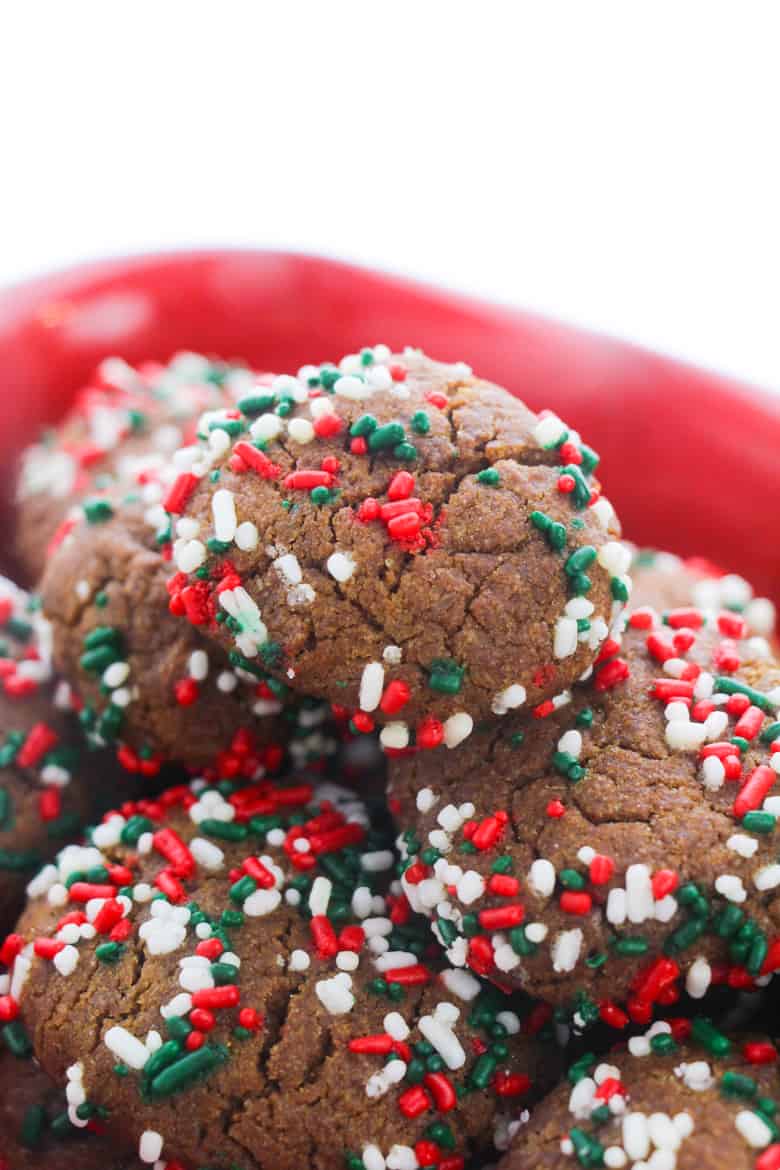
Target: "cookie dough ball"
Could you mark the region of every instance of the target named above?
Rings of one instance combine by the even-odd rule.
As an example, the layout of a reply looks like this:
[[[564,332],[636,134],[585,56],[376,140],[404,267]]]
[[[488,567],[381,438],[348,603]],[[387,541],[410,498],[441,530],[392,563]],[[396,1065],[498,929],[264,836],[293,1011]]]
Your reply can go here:
[[[49,545],[56,543],[72,522],[73,508],[89,496],[99,511],[103,500],[137,486],[140,477],[155,472],[182,442],[191,441],[194,418],[203,410],[228,405],[238,397],[250,376],[246,370],[214,362],[196,354],[182,353],[166,365],[150,362],[135,370],[117,357],[105,360],[97,370],[90,384],[83,389],[63,421],[23,452],[17,489],[18,513],[15,550],[30,582],[37,582],[43,570]]]
[[[657,1167],[672,1170],[772,1170],[780,1164],[780,1133],[776,1113],[780,1098],[777,1048],[763,1037],[727,1037],[704,1018],[675,1021],[674,1026],[661,1022],[598,1062],[589,1055],[571,1067],[568,1077],[531,1114],[530,1121],[516,1132],[515,1143],[499,1164],[499,1170],[573,1170],[601,1166],[613,1170]]]
[[[308,748],[326,750],[327,744],[316,737],[322,732],[326,711],[322,704],[284,704],[284,686],[249,671],[235,669],[220,646],[206,640],[197,628],[176,619],[169,611],[166,583],[170,573],[140,502],[117,507],[112,518],[92,524],[82,519],[49,560],[42,587],[44,609],[52,627],[54,661],[85,701],[82,720],[96,743],[120,745],[120,758],[129,769],[155,770],[161,760],[179,759],[191,767],[253,777],[261,767],[277,769],[292,737],[304,763]]]
[[[142,1170],[142,1165],[136,1157],[123,1157],[116,1149],[116,1144],[99,1133],[100,1123],[94,1120],[83,1127],[74,1126],[68,1118],[66,1097],[63,1089],[57,1088],[35,1062],[27,1046],[23,1044],[16,1053],[0,1044],[0,1164],[10,1170],[40,1170],[42,1165],[48,1170],[72,1170],[75,1165],[81,1170]]]
[[[296,691],[325,699],[350,712],[359,731],[381,724],[381,742],[388,748],[461,744],[478,721],[542,701],[567,687],[590,667],[628,590],[628,552],[619,542],[615,514],[592,477],[598,457],[554,415],[535,415],[509,393],[472,375],[467,366],[435,363],[414,350],[397,357],[381,345],[333,366],[307,367],[240,400],[237,412],[214,413],[200,420],[200,443],[176,453],[179,475],[165,503],[175,523],[173,605],[188,620],[250,663],[258,663]]]
[[[703,558],[692,557],[684,559],[670,553],[635,548],[630,572],[633,585],[631,599],[632,608],[650,606],[661,612],[693,605],[716,613],[725,609],[743,615],[752,634],[770,639],[775,633],[775,607],[769,599],[755,596],[753,588],[746,579],[736,574],[725,574],[716,566]]]
[[[650,610],[633,613],[621,647],[611,643],[591,682],[542,720],[513,718],[479,731],[462,751],[440,758],[420,752],[389,760],[390,802],[402,831],[400,846],[405,856],[404,887],[413,907],[428,914],[450,960],[504,985],[519,987],[573,1011],[579,1024],[599,1018],[624,1027],[626,1012],[640,1023],[650,1018],[654,1005],[672,1003],[684,987],[695,999],[722,980],[741,988],[780,968],[780,882],[776,822],[780,809],[780,670],[773,659],[742,661],[744,618],[724,613],[712,627],[696,612],[653,628]]]
[[[69,688],[54,678],[49,660],[47,628],[33,599],[4,578],[0,580],[0,933],[7,931],[22,908],[26,884],[43,862],[48,860],[96,814],[130,794],[133,788],[114,762],[104,754],[89,751],[73,709]]]
[[[9,991],[43,1067],[58,1081],[68,1080],[70,1103],[104,1110],[107,1129],[147,1162],[179,1160],[188,1165],[289,1168],[404,1167],[460,1165],[459,1159],[489,1148],[499,1111],[528,1100],[555,1068],[554,1049],[535,1035],[544,1016],[530,1010],[529,1000],[498,996],[465,971],[452,971],[410,916],[403,896],[389,888],[395,862],[386,836],[372,827],[363,804],[345,790],[296,782],[289,785],[179,789],[104,821],[86,847],[68,847],[42,879],[14,938]]]

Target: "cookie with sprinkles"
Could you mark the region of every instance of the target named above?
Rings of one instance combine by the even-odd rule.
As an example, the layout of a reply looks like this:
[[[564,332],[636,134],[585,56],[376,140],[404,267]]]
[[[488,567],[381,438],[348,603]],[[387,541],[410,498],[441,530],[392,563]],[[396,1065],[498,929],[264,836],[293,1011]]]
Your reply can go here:
[[[77,398],[64,420],[23,451],[17,487],[18,514],[15,537],[16,552],[30,582],[37,582],[43,570],[48,550],[71,526],[75,506],[88,497],[97,515],[110,509],[112,496],[137,486],[139,477],[156,470],[169,459],[171,452],[192,437],[194,420],[203,410],[226,405],[238,399],[254,379],[243,368],[212,361],[195,353],[180,353],[166,365],[148,362],[136,369],[118,358],[105,359]]]
[[[100,811],[131,791],[127,780],[117,778],[121,771],[105,753],[90,753],[80,731],[68,686],[55,680],[50,666],[46,623],[41,620],[37,602],[10,582],[0,578],[0,931],[8,930],[23,905],[25,886],[35,872]]]
[[[565,1080],[531,1114],[529,1122],[517,1131],[514,1144],[499,1164],[499,1170],[590,1170],[603,1167],[607,1170],[776,1170],[780,1165],[780,1079],[776,1046],[761,1036],[727,1036],[703,1016],[659,1023],[600,1060],[589,1054],[572,1065]]]
[[[743,615],[752,635],[769,638],[774,635],[776,615],[773,603],[767,598],[756,596],[752,585],[741,575],[724,572],[707,560],[697,557],[681,558],[673,554],[649,549],[632,549],[633,556],[630,573],[633,585],[631,597],[632,607],[639,608],[648,605],[659,611],[693,605],[707,611],[729,610]]]
[[[254,778],[264,769],[277,770],[290,745],[300,766],[334,748],[325,705],[307,701],[287,702],[285,686],[253,669],[236,668],[218,645],[204,638],[198,628],[179,621],[168,612],[167,580],[171,572],[141,502],[118,505],[112,518],[100,524],[78,523],[50,558],[42,585],[43,606],[51,624],[54,663],[83,699],[82,723],[96,743],[115,745],[121,762],[132,771],[154,772],[163,760],[177,759],[195,769],[211,768],[224,775]]]
[[[534,414],[509,393],[474,376],[466,365],[434,363],[415,350],[396,355],[380,345],[331,365],[309,366],[260,386],[230,410],[206,414],[199,425],[199,442],[175,454],[178,475],[166,502],[174,527],[171,607],[248,663],[258,663],[294,690],[325,699],[350,714],[359,733],[381,726],[380,739],[386,748],[456,746],[466,740],[476,722],[551,698],[589,669],[629,591],[629,552],[619,543],[616,517],[593,475],[599,457],[554,414]]]
[[[141,1164],[135,1156],[124,1157],[117,1151],[116,1144],[102,1135],[99,1119],[93,1118],[82,1126],[75,1126],[68,1116],[64,1090],[55,1086],[33,1059],[26,1041],[13,1052],[0,1041],[0,1170],[67,1170],[126,1170],[141,1170]]]
[[[698,999],[715,983],[746,989],[780,968],[780,869],[775,825],[780,811],[780,668],[772,658],[744,660],[746,624],[742,616],[723,611],[711,624],[690,607],[658,617],[649,608],[632,612],[622,647],[614,640],[605,646],[592,680],[557,708],[539,708],[539,719],[515,717],[477,732],[463,751],[446,756],[444,767],[424,752],[389,760],[390,802],[402,831],[399,842],[404,858],[403,886],[414,908],[428,914],[451,962],[566,1007],[580,1026],[600,1018],[619,1027],[650,1019],[655,1007],[676,1001],[682,987]]]
[[[67,847],[33,885],[29,907],[0,953],[10,970],[3,1009],[17,1035],[26,1033],[45,1070],[68,1089],[69,1111],[80,1120],[96,1117],[147,1164],[175,1160],[191,1167],[300,1167],[411,1170],[424,1166],[461,1170],[467,1157],[490,1146],[500,1113],[519,1109],[553,1078],[558,1056],[551,1041],[541,1038],[550,1014],[524,997],[509,998],[446,963],[392,881],[395,860],[385,832],[371,823],[364,804],[345,790],[293,780],[285,785],[182,787],[107,817],[84,847]]]

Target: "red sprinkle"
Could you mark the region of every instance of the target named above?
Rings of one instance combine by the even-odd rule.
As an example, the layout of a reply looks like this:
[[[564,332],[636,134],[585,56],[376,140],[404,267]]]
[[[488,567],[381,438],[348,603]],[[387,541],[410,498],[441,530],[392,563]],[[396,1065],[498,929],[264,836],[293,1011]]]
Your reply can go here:
[[[281,468],[272,462],[265,453],[246,441],[241,441],[235,444],[233,451],[246,465],[265,479],[278,479],[281,474]]]
[[[317,470],[300,470],[287,475],[283,482],[283,486],[288,489],[308,490],[322,486],[329,488],[333,486],[333,478],[331,474],[325,471]]]
[[[408,684],[401,680],[392,680],[385,689],[380,702],[380,709],[387,714],[394,714],[400,711],[408,702],[411,696],[411,690]]]
[[[398,1105],[400,1110],[404,1116],[410,1119],[416,1118],[429,1109],[431,1103],[429,1098],[422,1087],[418,1085],[406,1090],[398,1099]]]
[[[191,473],[185,472],[178,475],[178,476],[171,486],[163,503],[165,511],[172,514],[181,514],[184,510],[198,484],[198,477]]]
[[[237,985],[227,984],[211,988],[198,990],[192,994],[193,1008],[220,1009],[237,1006],[240,1000],[240,992]]]
[[[454,1108],[457,1103],[457,1097],[451,1081],[443,1072],[427,1073],[424,1078],[424,1083],[431,1095],[437,1110],[441,1112],[447,1112]]]
[[[767,765],[758,765],[746,779],[735,800],[733,808],[734,817],[741,818],[748,812],[758,808],[776,781],[776,774],[772,768]]]
[[[565,912],[577,915],[584,915],[589,913],[592,908],[592,898],[590,893],[567,890],[561,895],[560,902],[561,909]]]
[[[55,746],[58,741],[58,735],[43,722],[33,725],[16,757],[16,764],[22,767],[30,767],[38,763],[45,754]]]

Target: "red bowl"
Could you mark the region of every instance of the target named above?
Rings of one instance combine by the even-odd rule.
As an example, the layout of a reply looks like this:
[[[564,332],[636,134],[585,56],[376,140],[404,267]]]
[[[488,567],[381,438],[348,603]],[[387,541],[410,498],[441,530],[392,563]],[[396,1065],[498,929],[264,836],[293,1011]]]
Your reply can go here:
[[[104,355],[116,352],[132,362],[146,358],[164,359],[182,348],[244,359],[261,368],[284,371],[381,341],[396,348],[411,343],[439,358],[468,361],[483,375],[509,387],[535,408],[550,407],[579,429],[601,453],[603,481],[622,518],[626,534],[636,542],[707,557],[750,578],[757,588],[780,602],[780,543],[777,536],[780,488],[780,398],[625,344],[531,315],[392,276],[317,257],[274,252],[226,250],[155,255],[98,262],[25,283],[0,294],[0,494],[8,517],[15,455],[44,422],[55,421]]]

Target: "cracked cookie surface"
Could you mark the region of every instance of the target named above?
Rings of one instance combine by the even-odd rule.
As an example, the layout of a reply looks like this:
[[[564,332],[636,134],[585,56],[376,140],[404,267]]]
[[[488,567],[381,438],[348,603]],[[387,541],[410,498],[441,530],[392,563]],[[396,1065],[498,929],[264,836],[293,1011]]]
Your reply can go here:
[[[748,987],[780,967],[780,876],[775,839],[780,765],[780,670],[773,659],[749,660],[744,618],[725,612],[708,625],[699,610],[670,611],[663,622],[648,609],[633,612],[621,647],[613,641],[589,684],[575,689],[571,701],[540,721],[517,717],[477,733],[462,751],[439,759],[421,752],[389,760],[390,804],[402,833],[399,842],[405,858],[404,887],[413,906],[429,915],[451,961],[574,1010],[580,1024],[599,1017],[624,1027],[627,1012],[641,1022],[660,1004],[674,1001],[681,986],[699,998],[717,981]]]
[[[293,690],[323,698],[348,711],[359,732],[380,725],[384,747],[458,745],[480,719],[538,703],[563,690],[591,666],[617,608],[628,595],[628,553],[619,543],[615,514],[592,477],[598,457],[554,415],[535,415],[505,390],[478,379],[465,366],[436,363],[413,350],[398,356],[379,346],[331,366],[311,367],[260,385],[232,411],[214,412],[200,420],[200,442],[176,454],[177,477],[167,498],[176,575],[171,583],[173,609],[240,656],[259,663]]]
[[[244,1167],[343,1166],[413,1170],[420,1164],[457,1170],[465,1156],[489,1148],[498,1114],[549,1085],[558,1057],[538,1033],[546,1018],[524,997],[508,999],[484,988],[470,973],[451,970],[391,884],[395,857],[353,793],[300,781],[293,784],[180,788],[107,818],[85,847],[70,847],[36,880],[30,904],[3,956],[12,966],[10,989],[37,1056],[52,1078],[68,1081],[71,1106],[96,1110],[110,1133],[144,1158]]]

